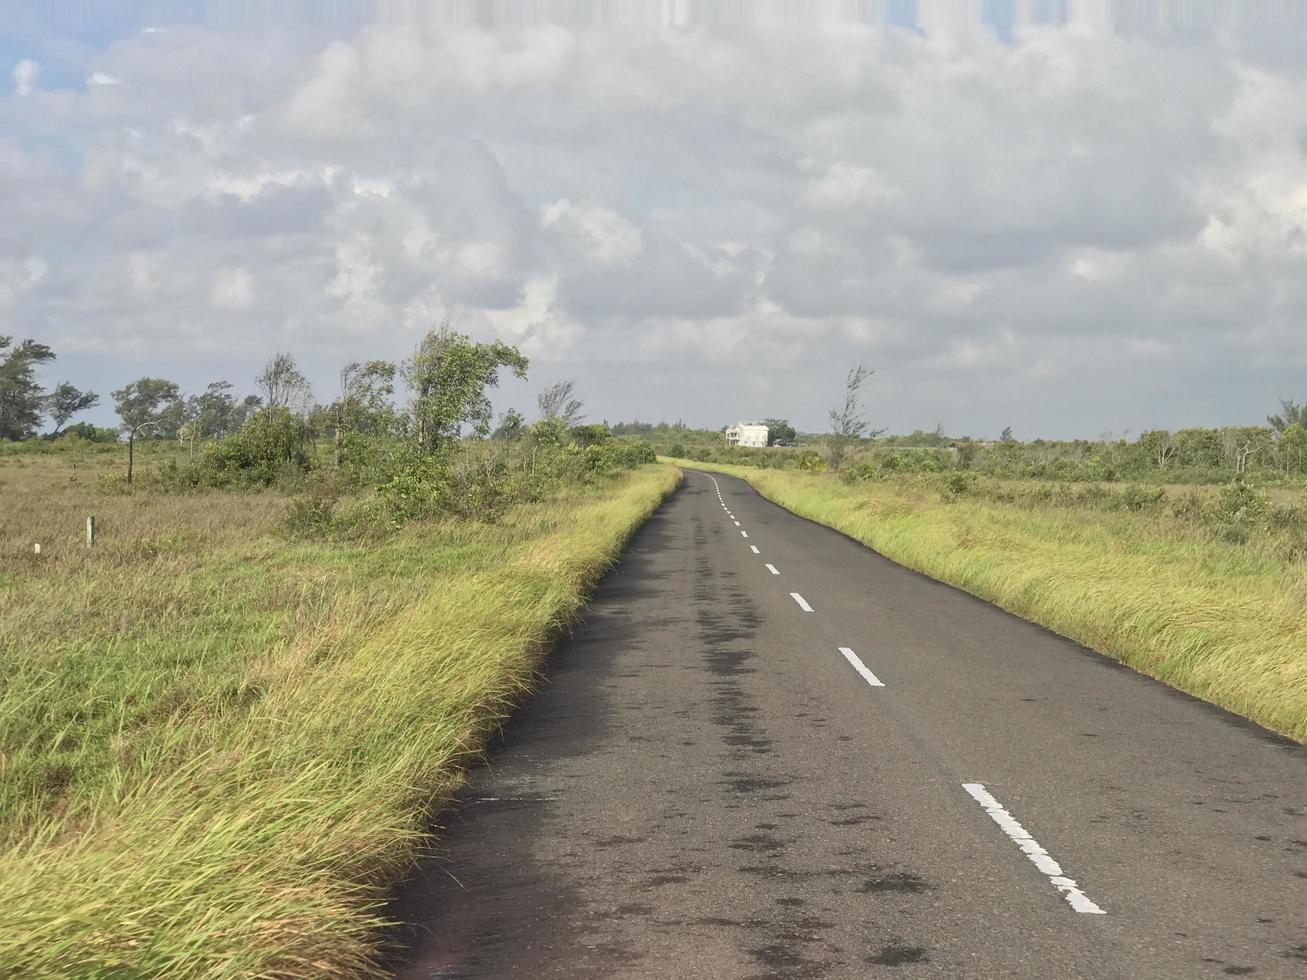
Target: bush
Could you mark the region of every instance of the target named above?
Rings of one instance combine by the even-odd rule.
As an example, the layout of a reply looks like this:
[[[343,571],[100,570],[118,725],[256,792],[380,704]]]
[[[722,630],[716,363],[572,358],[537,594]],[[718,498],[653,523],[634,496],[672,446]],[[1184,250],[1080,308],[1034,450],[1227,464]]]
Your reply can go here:
[[[323,494],[309,494],[292,499],[283,520],[283,527],[290,537],[314,538],[324,536],[332,532],[336,498]]]
[[[309,469],[310,460],[305,450],[308,433],[304,421],[283,408],[270,411],[260,411],[236,433],[205,448],[199,462],[199,481],[214,487],[270,486],[276,483],[293,482]]]
[[[1123,509],[1134,512],[1140,512],[1159,508],[1165,500],[1165,490],[1160,487],[1145,487],[1135,484],[1126,487],[1116,498],[1118,503]]]
[[[65,440],[83,440],[90,443],[107,444],[112,444],[119,441],[119,435],[118,430],[111,428],[101,428],[86,422],[79,422],[64,429],[58,436],[50,437],[53,441],[63,442]]]
[[[975,486],[978,477],[973,471],[957,469],[947,473],[943,479],[943,497],[947,500],[954,500],[971,492]]]
[[[827,470],[827,465],[820,455],[812,451],[805,451],[796,455],[794,459],[796,468],[802,471],[813,472],[823,472]]]
[[[1244,543],[1253,532],[1265,527],[1269,501],[1264,491],[1240,479],[1227,484],[1221,489],[1215,503],[1207,514],[1208,523],[1221,539],[1237,543]]]

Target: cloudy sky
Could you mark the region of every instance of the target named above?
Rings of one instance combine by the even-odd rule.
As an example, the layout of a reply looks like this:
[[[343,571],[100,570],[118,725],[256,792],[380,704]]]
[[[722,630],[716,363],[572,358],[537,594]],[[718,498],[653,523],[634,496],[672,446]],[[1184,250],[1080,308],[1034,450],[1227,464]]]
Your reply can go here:
[[[611,0],[277,4],[275,16],[250,3],[2,0],[0,29],[0,333],[39,338],[60,353],[47,377],[107,392],[140,375],[171,376],[191,391],[222,377],[244,389],[273,350],[294,352],[329,401],[337,368],[348,360],[403,356],[429,326],[449,316],[468,334],[516,343],[533,359],[529,382],[505,386],[498,404],[529,408],[543,384],[574,378],[592,419],[677,420],[714,427],[745,417],[787,416],[802,428],[820,430],[850,364],[874,366],[868,414],[895,433],[942,424],[952,433],[1070,436],[1260,421],[1280,396],[1307,397],[1307,3],[1182,4],[1192,19],[1170,22],[1140,12],[1166,6],[1089,0],[730,2]]]

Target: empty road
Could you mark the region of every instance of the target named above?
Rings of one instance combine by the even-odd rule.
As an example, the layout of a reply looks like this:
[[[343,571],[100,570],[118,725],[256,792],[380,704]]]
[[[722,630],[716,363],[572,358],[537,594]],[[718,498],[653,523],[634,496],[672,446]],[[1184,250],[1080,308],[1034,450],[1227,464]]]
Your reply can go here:
[[[406,886],[391,912],[415,924],[397,936],[399,977],[1147,977],[1307,977],[1307,751],[951,588],[905,570],[841,535],[793,516],[732,477],[687,471],[685,484],[634,538],[620,565],[605,579],[574,633],[549,660],[547,684],[516,715],[442,821],[440,853]]]

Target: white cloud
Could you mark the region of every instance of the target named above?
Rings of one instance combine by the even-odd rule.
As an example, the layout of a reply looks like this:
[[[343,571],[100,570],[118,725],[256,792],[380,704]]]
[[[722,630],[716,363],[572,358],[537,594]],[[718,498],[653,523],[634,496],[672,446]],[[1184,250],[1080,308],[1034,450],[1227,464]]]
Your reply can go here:
[[[38,113],[36,100],[0,100],[0,212],[0,304],[56,344],[154,358],[152,373],[207,371],[216,351],[227,352],[235,375],[252,375],[267,348],[297,345],[325,360],[403,354],[429,322],[449,314],[474,333],[502,335],[577,380],[597,414],[717,421],[742,415],[789,415],[802,425],[821,426],[831,387],[858,358],[877,365],[873,411],[895,429],[946,425],[980,434],[1029,417],[1052,433],[1252,418],[1299,379],[1307,365],[1307,180],[1307,78],[1212,38],[1163,41],[1094,26],[1022,28],[1010,44],[983,29],[920,34],[858,25],[760,30],[542,26],[491,31],[424,21],[317,44],[273,34],[234,36],[181,27],[126,38],[77,69],[92,89],[129,78],[131,99],[65,92]],[[34,279],[24,263],[37,251],[49,267]]]
[[[40,73],[40,67],[37,62],[27,59],[22,59],[17,63],[12,72],[12,78],[14,85],[14,91],[17,96],[29,96],[36,90]]]
[[[214,277],[210,295],[213,306],[218,310],[240,312],[252,310],[256,303],[256,292],[254,279],[249,269],[244,267],[219,271]]]

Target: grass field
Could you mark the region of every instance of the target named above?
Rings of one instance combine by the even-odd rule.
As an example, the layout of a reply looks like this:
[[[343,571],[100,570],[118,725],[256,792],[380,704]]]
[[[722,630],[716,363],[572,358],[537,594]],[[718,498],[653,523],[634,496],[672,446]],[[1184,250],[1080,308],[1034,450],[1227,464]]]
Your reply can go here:
[[[1253,544],[1230,544],[1193,533],[1165,515],[1069,507],[1005,504],[983,499],[949,499],[932,484],[921,480],[877,481],[847,485],[830,476],[676,461],[678,465],[724,472],[744,478],[768,498],[798,514],[844,532],[899,563],[959,587],[1166,682],[1298,740],[1307,742],[1307,561]]]
[[[359,976],[374,970],[378,900],[422,845],[432,811],[458,786],[460,768],[532,683],[542,655],[628,536],[678,482],[675,469],[652,465],[542,504],[518,506],[500,524],[426,523],[369,542],[291,541],[278,530],[287,499],[271,493],[125,494],[114,480],[116,454],[89,458],[1,458],[0,466],[0,642],[4,666],[0,700],[0,976]],[[100,541],[92,550],[80,542],[88,513],[100,520]]]

